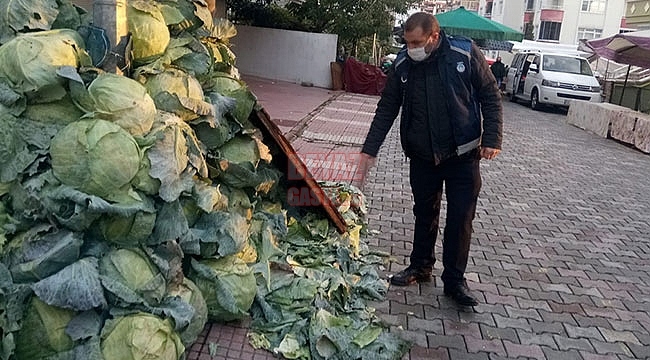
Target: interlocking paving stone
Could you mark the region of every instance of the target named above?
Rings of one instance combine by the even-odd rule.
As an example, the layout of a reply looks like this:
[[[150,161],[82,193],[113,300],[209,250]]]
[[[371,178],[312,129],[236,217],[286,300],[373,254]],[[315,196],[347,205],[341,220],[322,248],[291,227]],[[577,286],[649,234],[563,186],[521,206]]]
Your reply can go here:
[[[431,348],[416,346],[411,349],[410,354],[410,360],[449,360],[449,355],[447,348]]]
[[[591,343],[594,348],[596,353],[601,354],[620,354],[624,355],[633,356],[632,352],[626,344],[617,342],[611,343],[613,342],[608,342],[597,340],[592,340]]]
[[[582,360],[582,357],[578,351],[576,350],[560,351],[544,347],[542,347],[542,351],[543,351],[547,359],[560,360]]]
[[[471,336],[464,336],[467,346],[468,352],[473,353],[483,352],[494,353],[505,356],[506,352],[503,343],[500,339],[491,339],[493,340],[485,339],[475,338]]]
[[[520,343],[526,345],[538,345],[545,346],[550,348],[557,349],[558,347],[554,339],[552,334],[542,333],[535,333],[518,329],[516,331],[520,340]]]
[[[515,343],[508,341],[503,341],[507,354],[510,357],[516,358],[517,357],[524,357],[538,359],[546,359],[545,355],[540,345],[523,345]]]
[[[434,267],[435,282],[406,288],[390,287],[387,300],[381,306],[373,304],[379,316],[393,326],[394,331],[416,341],[417,345],[405,359],[479,359],[532,358],[555,360],[568,359],[642,359],[650,356],[650,263],[650,182],[645,181],[650,164],[649,156],[611,140],[599,138],[566,124],[564,113],[551,110],[537,113],[522,105],[504,102],[504,150],[495,161],[481,161],[483,184],[474,225],[474,237],[467,271],[472,290],[482,303],[473,309],[459,308],[442,294],[441,271],[441,246],[446,203],[444,199]],[[391,253],[395,260],[379,273],[387,276],[408,266],[414,220],[411,212],[412,202],[408,180],[408,162],[403,156],[399,141],[399,127],[396,121],[363,188],[369,202],[369,230],[378,230],[367,238],[373,248]],[[305,136],[292,142],[299,153],[354,153],[358,151],[371,120],[377,98],[342,93],[312,114],[312,121],[301,122]],[[270,353],[247,351],[247,341],[231,337],[232,348],[220,341],[217,359],[228,359],[239,352],[242,357],[274,356]],[[205,337],[188,350],[188,360],[206,358],[209,337]]]

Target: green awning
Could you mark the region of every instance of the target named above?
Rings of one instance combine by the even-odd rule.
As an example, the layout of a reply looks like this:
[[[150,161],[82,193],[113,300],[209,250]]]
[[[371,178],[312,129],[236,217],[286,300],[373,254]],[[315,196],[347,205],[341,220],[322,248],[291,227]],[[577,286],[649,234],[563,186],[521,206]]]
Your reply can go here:
[[[468,11],[463,6],[455,10],[435,15],[440,24],[441,28],[449,35],[456,35],[465,36],[477,40],[519,41],[523,40],[524,34],[518,31],[504,25],[481,16],[474,12]]]

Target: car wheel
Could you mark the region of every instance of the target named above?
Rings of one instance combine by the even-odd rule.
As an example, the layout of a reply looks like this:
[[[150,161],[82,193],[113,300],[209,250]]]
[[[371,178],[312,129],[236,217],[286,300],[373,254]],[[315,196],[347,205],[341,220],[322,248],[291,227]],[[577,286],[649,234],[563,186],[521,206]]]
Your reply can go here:
[[[539,101],[539,97],[538,92],[536,89],[533,89],[531,96],[531,100],[530,105],[531,103],[531,109],[536,110],[540,110],[541,105],[540,105]]]

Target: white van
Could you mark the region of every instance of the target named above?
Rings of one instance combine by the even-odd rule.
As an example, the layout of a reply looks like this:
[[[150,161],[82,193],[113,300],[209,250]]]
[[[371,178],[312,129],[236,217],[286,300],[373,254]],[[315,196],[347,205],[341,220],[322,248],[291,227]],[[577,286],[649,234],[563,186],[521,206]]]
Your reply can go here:
[[[507,73],[505,91],[512,101],[519,99],[530,101],[531,109],[538,109],[545,104],[566,107],[572,99],[596,102],[601,102],[601,87],[592,72],[588,61],[584,58],[579,56],[556,53],[536,52],[522,52],[515,54]]]

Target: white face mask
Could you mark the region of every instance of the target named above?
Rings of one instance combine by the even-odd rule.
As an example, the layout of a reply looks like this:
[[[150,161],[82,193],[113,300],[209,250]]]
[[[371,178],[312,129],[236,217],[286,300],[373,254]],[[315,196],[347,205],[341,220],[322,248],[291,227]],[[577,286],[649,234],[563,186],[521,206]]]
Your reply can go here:
[[[430,56],[431,53],[427,53],[425,50],[425,47],[419,47],[417,48],[411,48],[406,50],[408,54],[411,59],[417,62],[422,61],[426,59]]]

